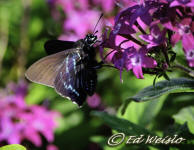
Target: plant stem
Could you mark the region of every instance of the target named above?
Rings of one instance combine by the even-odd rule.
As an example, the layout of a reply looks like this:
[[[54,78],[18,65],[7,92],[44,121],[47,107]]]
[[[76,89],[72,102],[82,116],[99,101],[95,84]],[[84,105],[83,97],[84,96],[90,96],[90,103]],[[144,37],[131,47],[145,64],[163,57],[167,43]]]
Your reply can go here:
[[[187,75],[191,75],[189,76],[194,77],[194,71],[189,68],[186,67],[177,62],[176,61],[174,66],[171,67],[177,68],[187,73],[189,74]]]

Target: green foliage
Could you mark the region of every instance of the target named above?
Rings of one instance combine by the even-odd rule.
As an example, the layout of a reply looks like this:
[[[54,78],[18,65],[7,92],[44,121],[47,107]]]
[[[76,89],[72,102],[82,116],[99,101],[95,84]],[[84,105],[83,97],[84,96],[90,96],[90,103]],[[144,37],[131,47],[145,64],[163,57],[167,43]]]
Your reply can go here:
[[[17,144],[11,144],[13,145],[8,145],[1,147],[0,146],[0,150],[28,150],[26,148],[21,145]]]
[[[149,101],[142,103],[130,102],[130,104],[124,107],[121,107],[121,117],[133,122],[134,123],[135,123],[142,126],[147,126],[152,122],[154,118],[160,111],[166,98],[166,96],[161,96],[163,97],[157,98],[157,99],[153,101]]]
[[[127,135],[142,135],[140,134],[149,135],[154,135],[154,134],[144,128],[133,123],[127,120],[120,118],[117,117],[104,112],[93,111],[92,114],[92,115],[96,116],[100,118],[109,126],[113,129],[119,132],[125,133]]]
[[[194,106],[188,106],[190,107],[186,107],[180,110],[177,114],[173,115],[173,119],[174,118],[176,123],[180,124],[184,124],[186,122],[190,131],[190,132],[194,134]]]
[[[53,99],[56,95],[54,91],[54,89],[52,89],[52,88],[37,84],[34,83],[30,85],[28,94],[25,99],[28,104],[37,104],[41,102],[46,99]]]
[[[139,92],[134,96],[130,98],[127,99],[129,100],[133,100],[139,102],[145,101],[147,100],[151,100],[156,98],[164,94],[174,93],[187,92],[194,92],[194,80],[185,78],[175,78],[177,79],[172,79],[169,81],[163,81],[159,82],[154,86],[150,86],[145,88]]]

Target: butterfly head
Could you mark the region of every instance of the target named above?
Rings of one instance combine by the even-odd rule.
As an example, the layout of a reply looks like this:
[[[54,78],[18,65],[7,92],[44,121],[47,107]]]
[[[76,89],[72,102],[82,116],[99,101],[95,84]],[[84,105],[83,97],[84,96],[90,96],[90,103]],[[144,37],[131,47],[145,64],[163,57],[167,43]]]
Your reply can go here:
[[[91,47],[95,44],[97,40],[97,36],[93,34],[87,34],[85,38],[84,37],[84,42],[87,47]]]

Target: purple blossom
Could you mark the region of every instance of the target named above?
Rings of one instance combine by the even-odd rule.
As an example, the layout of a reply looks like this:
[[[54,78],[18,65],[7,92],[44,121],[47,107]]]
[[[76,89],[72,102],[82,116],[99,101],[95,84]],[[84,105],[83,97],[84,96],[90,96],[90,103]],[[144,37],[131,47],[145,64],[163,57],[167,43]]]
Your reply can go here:
[[[181,6],[194,7],[194,0],[174,0],[170,5],[170,7]]]
[[[67,19],[64,24],[64,30],[70,30],[68,31],[72,30],[76,32],[74,33],[81,38],[83,38],[88,32],[88,31],[92,32],[94,28],[95,24],[95,23],[97,19],[100,15],[101,14],[97,11],[91,10],[88,10],[84,11],[80,11],[78,14],[76,11],[72,11],[70,15],[67,18]]]
[[[122,73],[123,69],[125,66],[126,57],[122,51],[119,51],[115,52],[112,58],[112,60],[111,60],[115,67],[120,70],[120,78],[121,82],[123,82],[122,79]]]
[[[145,78],[143,76],[142,66],[144,68],[155,68],[157,64],[157,62],[153,59],[147,56],[146,55],[148,51],[149,50],[144,47],[143,47],[138,50],[133,47],[131,47],[127,49],[126,48],[125,53],[127,53],[128,54],[126,59],[125,66],[127,70],[131,70],[132,68],[134,75],[138,78],[143,78],[141,79]]]
[[[185,51],[186,58],[188,62],[190,67],[194,67],[194,45],[192,49],[187,49],[189,50]]]
[[[194,67],[194,37],[193,36],[188,38],[186,38],[188,39],[184,41],[187,43],[183,43],[187,46],[185,47],[184,48],[185,55],[190,67]]]
[[[138,5],[136,5],[130,8],[129,10],[131,14],[129,21],[130,25],[133,25],[137,19],[139,16],[140,18],[146,25],[150,25],[150,24],[152,20],[151,13],[150,15],[150,11],[153,7],[157,7],[151,3],[153,2],[151,1],[145,1],[147,2],[142,2]]]
[[[49,145],[48,145],[46,150],[59,150],[58,147],[54,146],[56,145],[51,144]]]
[[[96,108],[100,106],[101,102],[101,99],[99,95],[95,93],[93,96],[89,96],[87,99],[88,106],[92,108]]]
[[[16,96],[17,95],[23,97],[25,97],[27,93],[28,89],[27,84],[24,80],[21,80],[21,82],[20,80],[18,84],[13,83],[9,83],[8,86],[8,90],[9,88],[10,92],[14,92]]]
[[[160,31],[159,27],[156,25],[155,25],[151,27],[150,30],[150,34],[148,35],[140,35],[139,37],[150,44],[147,45],[147,48],[149,48],[153,47],[158,46],[165,43],[167,39],[165,38],[166,32],[166,30]]]
[[[193,37],[192,32],[191,25],[192,21],[191,18],[187,18],[183,19],[180,23],[177,23],[174,27],[171,22],[166,23],[165,26],[166,27],[171,30],[175,32],[172,36],[171,40],[173,45],[174,45],[180,40],[182,40],[182,43],[184,48],[187,47],[187,44],[184,43],[187,43],[188,38],[192,38]]]
[[[112,58],[112,63],[113,61],[114,66],[120,70],[120,80],[121,78],[121,74],[124,68],[128,71],[131,70],[133,70],[134,75],[138,78],[144,78],[143,75],[142,67],[145,68],[152,68],[156,67],[157,63],[155,60],[147,56],[146,55],[148,51],[147,49],[143,47],[138,50],[133,47],[130,47],[126,49],[125,50],[116,52]]]
[[[113,11],[115,4],[116,6],[115,0],[106,0],[108,1],[100,0],[91,0],[93,1],[85,0],[74,0],[70,1],[66,0],[54,0],[55,2],[55,6],[59,5],[62,7],[65,14],[66,19],[64,21],[64,28],[63,39],[65,40],[69,40],[69,35],[74,35],[74,38],[75,36],[77,41],[79,38],[83,38],[88,32],[92,32],[97,21],[102,11],[108,14],[109,14]],[[102,29],[102,25],[104,24],[103,18],[98,25],[98,27],[97,25],[98,35],[100,35]],[[55,10],[56,15],[58,13],[56,8],[52,8],[55,9]],[[110,16],[106,18],[112,17],[111,15],[106,15],[108,16]],[[94,9],[89,9],[91,8],[96,8]],[[57,20],[60,20],[60,17],[58,17],[59,19]],[[56,16],[55,14],[52,16]]]
[[[48,110],[44,107],[35,105],[31,106],[27,106],[24,101],[25,95],[18,93],[19,90],[23,90],[25,91],[27,90],[23,88],[26,87],[27,86],[23,84],[21,89],[21,85],[17,86],[12,83],[11,87],[15,87],[16,88],[12,94],[6,93],[6,94],[2,92],[4,92],[3,90],[0,94],[0,130],[0,141],[7,141],[9,145],[10,144],[19,144],[24,140],[28,140],[34,144],[35,146],[40,147],[42,144],[42,140],[40,134],[40,133],[46,138],[48,142],[53,142],[54,138],[54,131],[57,126],[55,119],[60,116],[57,112]]]
[[[156,9],[154,13],[153,12],[153,17],[156,21],[160,21],[157,23],[162,22],[160,23],[164,24],[168,22],[173,22],[174,24],[174,22],[176,18],[177,17],[175,17],[177,13],[177,9],[175,7],[171,8],[166,4],[164,3],[162,3],[160,7],[161,8]]]
[[[95,5],[100,5],[101,6],[103,11],[106,12],[110,12],[114,9],[115,1],[113,0],[105,0],[107,1],[101,0],[92,0]]]
[[[135,33],[135,31],[130,24],[129,20],[128,22],[126,18],[128,17],[127,16],[125,16],[118,18],[116,16],[115,24],[113,30],[113,34],[131,34]]]
[[[118,36],[115,32],[115,30],[109,31],[111,30],[105,29],[105,31],[102,37],[102,39],[103,43],[101,45],[103,49],[105,47],[117,50],[120,50],[121,49],[120,45],[121,41],[118,39]],[[117,41],[119,40],[119,42]]]
[[[115,50],[119,50],[124,49],[128,47],[133,46],[138,47],[138,45],[132,41],[131,41],[124,37],[122,35],[125,35],[125,33],[124,33],[121,35],[118,35],[119,30],[117,33],[115,30],[115,29],[108,28],[110,29],[105,29],[105,30],[102,36],[102,41],[103,41],[101,45],[100,50],[101,54],[103,52],[103,48],[110,48]]]

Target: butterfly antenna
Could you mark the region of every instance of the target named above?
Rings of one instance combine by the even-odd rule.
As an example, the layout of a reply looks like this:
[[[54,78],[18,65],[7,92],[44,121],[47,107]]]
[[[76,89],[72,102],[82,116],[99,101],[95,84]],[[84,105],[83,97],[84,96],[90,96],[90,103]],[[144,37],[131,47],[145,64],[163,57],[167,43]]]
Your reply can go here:
[[[102,18],[103,15],[103,13],[100,16],[94,28],[94,30],[93,30],[93,34],[96,34],[98,31],[95,32],[97,26],[100,20]],[[94,32],[95,32],[95,33]]]

